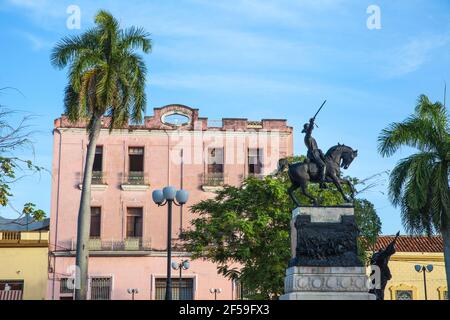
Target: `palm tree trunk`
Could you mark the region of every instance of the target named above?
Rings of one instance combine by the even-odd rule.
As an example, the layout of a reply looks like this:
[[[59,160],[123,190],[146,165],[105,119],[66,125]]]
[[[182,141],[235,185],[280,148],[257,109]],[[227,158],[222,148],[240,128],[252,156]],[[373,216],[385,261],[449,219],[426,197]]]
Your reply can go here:
[[[448,222],[446,227],[442,228],[441,232],[442,234],[444,245],[444,254],[445,268],[447,283],[447,289],[450,288],[450,227],[448,227]]]
[[[95,156],[96,144],[101,128],[101,118],[96,116],[93,121],[91,138],[88,145],[85,166],[78,218],[77,239],[76,263],[78,275],[76,284],[75,295],[75,300],[87,300],[88,284],[89,279],[88,276],[89,242],[90,232],[90,222],[91,210],[90,206],[91,202],[91,186],[93,165]]]

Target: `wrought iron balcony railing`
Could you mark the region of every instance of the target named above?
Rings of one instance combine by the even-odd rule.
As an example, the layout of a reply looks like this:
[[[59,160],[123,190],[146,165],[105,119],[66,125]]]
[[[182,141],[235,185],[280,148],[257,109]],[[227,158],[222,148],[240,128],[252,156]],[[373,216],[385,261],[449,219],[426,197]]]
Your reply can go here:
[[[100,251],[104,252],[119,251],[148,251],[152,250],[151,244],[152,246],[151,238],[144,239],[140,237],[131,237],[123,240],[119,240],[111,239],[110,240],[98,238],[91,238],[89,241],[89,249],[91,252]],[[76,239],[72,239],[67,241],[60,241],[58,244],[57,250],[61,250],[76,251]]]
[[[92,184],[97,185],[103,185],[107,184],[106,181],[106,176],[107,176],[105,172],[99,171],[93,171],[92,176]]]
[[[219,186],[223,186],[226,182],[226,175],[223,173],[208,173],[203,175],[203,183],[202,181],[203,186],[214,187]]]
[[[129,172],[124,175],[124,177],[123,184],[130,185],[148,185],[148,174],[144,172]]]

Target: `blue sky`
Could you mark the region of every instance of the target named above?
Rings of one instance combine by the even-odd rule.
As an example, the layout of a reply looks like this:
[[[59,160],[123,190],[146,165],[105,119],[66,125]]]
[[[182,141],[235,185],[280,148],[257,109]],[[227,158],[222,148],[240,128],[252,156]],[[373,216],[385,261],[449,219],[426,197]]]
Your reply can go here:
[[[305,153],[300,128],[326,98],[328,103],[318,120],[319,128],[315,133],[321,148],[325,150],[340,141],[359,150],[359,157],[346,173],[361,178],[392,169],[398,159],[407,155],[411,150],[404,150],[394,157],[385,160],[377,154],[377,135],[390,122],[403,120],[412,111],[419,94],[428,94],[432,100],[442,100],[444,81],[450,81],[450,2],[446,0],[296,0],[230,0],[224,1],[202,0],[129,1],[1,0],[0,5],[0,87],[10,86],[20,89],[23,95],[13,91],[4,92],[0,97],[2,105],[38,115],[33,122],[35,131],[35,155],[23,151],[22,156],[33,156],[38,164],[51,170],[53,120],[63,112],[62,99],[66,78],[65,72],[54,70],[48,61],[51,47],[63,36],[76,34],[92,26],[92,18],[99,8],[110,10],[124,26],[139,25],[151,33],[154,45],[152,54],[146,57],[149,70],[147,89],[149,103],[146,114],[152,114],[152,108],[172,103],[180,103],[199,108],[202,115],[214,119],[225,117],[247,117],[255,120],[263,118],[286,118],[295,129],[295,149],[297,154]],[[22,179],[14,188],[14,202],[17,207],[30,200],[49,212],[51,177],[46,173]],[[378,187],[363,195],[374,203],[383,222],[383,232],[392,234],[401,229],[400,212],[390,205],[386,195],[386,183],[381,183]],[[67,7],[73,4],[81,8],[81,30],[71,30],[66,27]],[[368,5],[378,5],[381,10],[381,30],[369,30],[366,25]],[[12,215],[2,210],[2,215]]]

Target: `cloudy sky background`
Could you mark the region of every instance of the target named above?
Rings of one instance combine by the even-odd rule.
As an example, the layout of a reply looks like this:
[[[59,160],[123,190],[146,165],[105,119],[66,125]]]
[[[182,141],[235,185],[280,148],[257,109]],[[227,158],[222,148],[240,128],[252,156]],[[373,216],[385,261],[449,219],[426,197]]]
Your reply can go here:
[[[35,154],[23,151],[24,156],[33,156],[38,164],[51,170],[53,120],[63,112],[62,95],[66,80],[65,72],[54,70],[48,61],[51,48],[63,36],[77,34],[90,27],[96,11],[101,8],[111,11],[124,26],[139,25],[151,33],[154,45],[152,54],[146,57],[149,70],[147,89],[149,103],[146,114],[151,116],[153,108],[172,103],[179,103],[199,108],[202,116],[217,119],[224,117],[244,117],[256,120],[263,118],[286,118],[295,129],[295,148],[297,155],[305,152],[300,131],[304,122],[312,116],[325,98],[329,102],[317,120],[320,127],[315,133],[321,148],[325,150],[340,141],[359,150],[359,157],[346,173],[362,179],[393,168],[398,159],[409,154],[411,150],[404,150],[395,157],[384,159],[377,154],[377,135],[389,122],[402,120],[412,112],[419,94],[428,94],[432,100],[443,100],[444,80],[450,81],[450,3],[446,0],[369,0],[236,0],[218,1],[206,0],[124,1],[2,0],[0,4],[0,87],[15,87],[21,91],[8,90],[0,95],[0,102],[5,106],[34,114]],[[45,173],[40,176],[25,177],[14,188],[14,204],[18,207],[31,200],[49,213],[51,177]],[[363,195],[374,203],[383,222],[383,232],[392,234],[401,228],[399,211],[390,205],[386,193],[387,184],[381,182],[378,187]],[[367,9],[371,4],[381,7],[381,30],[369,30],[366,25]],[[68,5],[78,5],[81,9],[81,30],[69,30],[66,26]],[[12,212],[2,209],[1,215],[12,216]]]

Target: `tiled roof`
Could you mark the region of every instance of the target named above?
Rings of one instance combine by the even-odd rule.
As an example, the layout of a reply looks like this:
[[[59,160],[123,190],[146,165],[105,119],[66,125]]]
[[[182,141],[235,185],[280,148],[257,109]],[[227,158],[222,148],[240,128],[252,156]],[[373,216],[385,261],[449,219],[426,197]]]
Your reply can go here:
[[[396,252],[443,252],[443,240],[441,236],[433,236],[429,237],[425,236],[401,236],[397,239],[396,246]],[[377,242],[375,246],[375,250],[386,248],[391,241],[396,237],[394,236],[379,236]]]
[[[0,216],[0,231],[30,231],[47,230],[49,229],[50,219],[48,218],[41,221],[32,221],[27,225],[26,218],[24,217],[17,219],[7,219]]]

